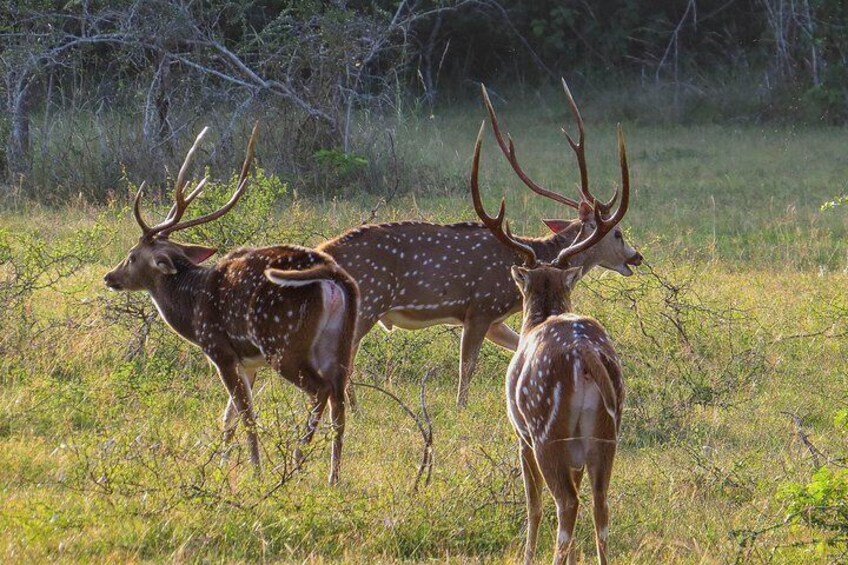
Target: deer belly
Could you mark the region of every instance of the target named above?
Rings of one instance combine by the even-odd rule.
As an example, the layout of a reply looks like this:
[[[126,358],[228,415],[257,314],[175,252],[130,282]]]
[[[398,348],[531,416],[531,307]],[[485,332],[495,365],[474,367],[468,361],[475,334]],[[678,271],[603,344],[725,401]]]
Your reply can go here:
[[[347,302],[345,292],[337,283],[325,280],[319,283],[321,288],[322,296],[322,313],[316,328],[315,336],[311,349],[311,360],[313,367],[326,376],[337,368],[339,361],[338,354],[346,317],[346,306]]]
[[[461,325],[462,321],[458,317],[440,315],[436,312],[423,309],[399,309],[389,311],[380,318],[379,322],[382,327],[388,331],[390,331],[397,327],[402,329],[411,330],[421,329],[435,325]]]

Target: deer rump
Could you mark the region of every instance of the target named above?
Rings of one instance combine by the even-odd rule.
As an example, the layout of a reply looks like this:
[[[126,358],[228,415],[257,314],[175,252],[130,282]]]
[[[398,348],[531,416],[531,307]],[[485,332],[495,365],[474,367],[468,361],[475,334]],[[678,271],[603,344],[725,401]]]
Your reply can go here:
[[[311,361],[316,370],[326,375],[332,369],[333,361],[337,359],[350,368],[350,354],[338,350],[347,341],[342,338],[352,333],[355,323],[357,306],[356,301],[356,289],[351,287],[351,281],[339,276],[338,270],[328,265],[321,265],[303,270],[293,270],[267,269],[266,275],[270,282],[280,287],[303,290],[309,292],[310,288],[319,290],[320,296],[316,301],[321,304],[321,313],[312,332],[314,337],[310,350]],[[301,310],[308,304],[304,300],[301,304]]]
[[[532,446],[547,444],[561,444],[558,449],[566,450],[571,468],[583,468],[596,441],[615,441],[620,417],[623,393],[620,370],[615,362],[611,346],[583,333],[595,329],[588,319],[576,320],[570,316],[553,318],[534,329],[521,344],[510,367],[507,398],[516,399],[508,407],[508,414],[523,441]]]
[[[268,361],[290,379],[297,379],[300,370],[305,364],[328,377],[339,363],[349,370],[351,361],[350,338],[355,327],[358,302],[358,289],[354,281],[340,269],[325,255],[294,246],[275,246],[256,249],[237,250],[222,259],[226,278],[242,279],[247,283],[253,276],[254,287],[244,289],[249,296],[243,296],[243,304],[255,324],[244,328],[244,334],[263,354],[284,350],[285,354]],[[238,319],[238,289],[235,295],[221,296],[231,311],[229,319]],[[269,326],[263,330],[259,324]]]

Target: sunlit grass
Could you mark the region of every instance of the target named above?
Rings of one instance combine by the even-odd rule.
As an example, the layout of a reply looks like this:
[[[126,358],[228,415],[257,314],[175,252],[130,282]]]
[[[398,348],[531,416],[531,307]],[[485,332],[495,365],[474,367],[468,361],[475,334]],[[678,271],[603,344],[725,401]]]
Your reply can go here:
[[[522,549],[524,504],[513,434],[505,417],[502,383],[509,355],[487,343],[466,411],[454,407],[459,336],[455,328],[386,334],[376,328],[362,346],[354,379],[384,386],[419,411],[419,381],[428,367],[437,369],[426,387],[436,455],[431,485],[411,492],[423,444],[414,422],[378,390],[359,389],[361,411],[350,417],[340,487],[325,486],[329,457],[326,432],[317,442],[306,467],[277,490],[274,467],[288,462],[284,451],[306,416],[303,395],[267,371],[260,374],[257,400],[267,472],[256,481],[239,451],[228,468],[218,466],[220,416],[226,401],[224,389],[200,354],[156,324],[141,357],[126,359],[133,326],[108,323],[100,278],[138,236],[128,209],[75,205],[59,210],[27,205],[1,213],[0,226],[10,232],[30,232],[58,247],[100,224],[85,240],[94,253],[58,288],[37,291],[27,313],[5,332],[16,335],[32,320],[55,321],[30,343],[4,340],[0,392],[0,549],[6,562],[83,561],[348,561],[361,563],[434,560],[513,562]],[[833,427],[833,413],[848,405],[845,337],[848,303],[844,289],[846,214],[840,209],[820,213],[819,205],[848,190],[848,135],[842,130],[745,126],[649,127],[624,123],[635,188],[626,228],[652,268],[628,279],[597,272],[576,293],[577,308],[600,319],[614,336],[625,366],[628,389],[622,439],[611,486],[611,554],[617,562],[827,562],[828,552],[803,543],[813,534],[799,527],[780,527],[786,510],[776,492],[781,482],[808,479],[814,467],[786,412],[800,415],[813,442],[823,453],[844,454],[845,436]],[[408,117],[396,134],[405,165],[422,169],[423,182],[378,209],[378,221],[418,218],[444,222],[474,219],[463,187],[481,109],[437,112],[431,121]],[[499,108],[529,173],[548,186],[575,192],[576,168],[558,128],[567,119],[565,106],[555,98],[527,108],[515,103]],[[377,199],[325,200],[287,194],[254,244],[282,241],[314,244],[368,218]],[[489,139],[482,169],[490,206],[505,191],[515,232],[543,234],[540,218],[570,214],[521,188]],[[617,176],[613,122],[588,122],[590,176],[598,194],[610,194]],[[589,502],[584,496],[577,537],[586,560],[594,555]],[[540,559],[550,556],[555,517],[552,502],[547,500]]]

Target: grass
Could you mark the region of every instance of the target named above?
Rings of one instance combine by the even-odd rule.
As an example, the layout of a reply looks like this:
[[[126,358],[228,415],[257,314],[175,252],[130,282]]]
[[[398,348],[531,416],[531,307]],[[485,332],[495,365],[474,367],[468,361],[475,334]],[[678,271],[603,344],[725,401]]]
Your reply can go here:
[[[349,420],[341,486],[325,486],[329,455],[326,432],[316,444],[303,471],[290,473],[287,456],[307,408],[300,392],[267,373],[260,374],[259,410],[266,469],[283,466],[255,480],[239,451],[229,467],[218,467],[219,419],[227,397],[202,356],[155,321],[139,356],[125,355],[139,329],[139,318],[113,312],[135,308],[155,320],[149,300],[105,294],[99,278],[133,243],[137,230],[127,208],[72,204],[58,210],[30,204],[10,207],[0,216],[4,309],[0,385],[0,552],[5,562],[85,561],[372,562],[427,561],[514,562],[522,549],[524,501],[513,434],[505,417],[502,381],[510,356],[487,343],[473,384],[470,407],[460,412],[454,405],[458,351],[458,331],[442,327],[418,332],[371,333],[362,347],[353,379],[386,387],[418,411],[419,380],[428,366],[437,371],[426,387],[437,453],[431,485],[414,494],[411,488],[421,451],[421,439],[411,419],[379,391],[359,389],[362,410]],[[789,507],[782,485],[808,482],[816,466],[787,413],[799,415],[812,443],[825,455],[844,456],[846,436],[833,417],[848,405],[845,333],[848,328],[848,300],[844,292],[846,215],[842,209],[820,212],[820,204],[848,191],[847,135],[843,129],[721,125],[661,127],[624,123],[635,188],[627,223],[628,235],[650,264],[630,279],[595,272],[576,293],[577,308],[600,319],[614,337],[625,365],[628,388],[621,444],[612,481],[610,553],[618,563],[830,562],[846,547],[824,543],[834,532],[784,521]],[[479,108],[464,108],[397,123],[397,142],[404,167],[419,172],[420,184],[377,209],[378,221],[419,217],[440,222],[474,219],[464,187],[474,136],[483,114]],[[244,244],[287,241],[312,245],[361,222],[377,203],[373,196],[307,199],[287,194],[267,218],[269,200],[251,195],[221,227],[189,235],[196,240]],[[525,170],[543,184],[572,191],[577,179],[573,159],[556,129],[567,118],[562,100],[545,98],[500,106],[502,123],[513,131]],[[490,210],[505,191],[514,230],[542,234],[540,219],[569,213],[520,187],[488,137],[482,170]],[[587,125],[590,177],[597,193],[608,194],[617,181],[613,123],[602,121],[597,110]],[[585,496],[578,523],[578,543],[586,561],[594,555],[589,500]],[[549,500],[540,541],[540,561],[550,557],[555,517]],[[24,266],[44,281],[65,267],[60,280],[44,289],[34,283],[17,296]]]

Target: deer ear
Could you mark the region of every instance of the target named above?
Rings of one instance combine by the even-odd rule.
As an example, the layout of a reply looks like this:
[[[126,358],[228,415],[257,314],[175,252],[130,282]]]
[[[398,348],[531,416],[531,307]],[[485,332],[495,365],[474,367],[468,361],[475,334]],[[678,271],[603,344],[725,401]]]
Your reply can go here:
[[[566,269],[562,271],[563,282],[566,287],[571,290],[575,287],[578,281],[582,278],[583,274],[583,266],[578,266],[580,267],[575,267]]]
[[[151,261],[154,267],[166,275],[172,275],[178,273],[170,257],[163,253],[154,255]]]
[[[586,222],[594,217],[593,209],[591,205],[585,201],[581,201],[579,205],[578,212],[578,216],[581,222]]]
[[[523,290],[526,286],[529,276],[529,271],[527,268],[519,266],[511,266],[511,272],[512,276],[516,283],[518,284],[519,288]]]
[[[217,252],[217,249],[202,246],[192,245],[182,245],[181,243],[180,247],[187,257],[193,264],[198,265],[210,257]]]
[[[564,230],[569,226],[569,222],[567,220],[551,219],[542,219],[543,223],[554,233],[558,233]]]

